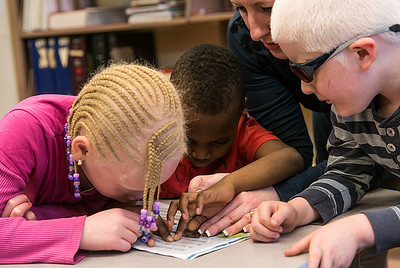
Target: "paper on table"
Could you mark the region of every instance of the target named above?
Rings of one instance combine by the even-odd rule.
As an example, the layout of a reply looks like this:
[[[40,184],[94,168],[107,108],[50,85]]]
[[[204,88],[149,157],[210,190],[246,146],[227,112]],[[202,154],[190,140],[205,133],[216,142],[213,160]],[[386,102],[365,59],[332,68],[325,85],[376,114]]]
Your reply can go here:
[[[136,249],[158,254],[170,256],[182,259],[193,259],[199,256],[234,244],[242,241],[249,238],[249,233],[240,233],[231,237],[226,237],[222,234],[212,237],[206,237],[194,238],[182,237],[179,241],[171,242],[166,242],[161,238],[157,236],[155,237],[156,243],[154,247],[149,247],[143,243],[139,240],[134,244],[133,248]]]
[[[165,242],[162,238],[155,236],[156,243],[154,247],[149,247],[138,239],[133,246],[134,249],[140,250],[163,255],[170,256],[182,259],[193,259],[199,256],[237,243],[249,238],[249,233],[240,233],[231,237],[226,237],[222,234],[212,237],[207,237],[203,236],[198,238],[194,238],[182,237],[179,241],[171,242]],[[168,205],[162,203],[160,209],[160,215],[165,218],[166,212],[168,208]],[[175,220],[179,219],[177,216]]]

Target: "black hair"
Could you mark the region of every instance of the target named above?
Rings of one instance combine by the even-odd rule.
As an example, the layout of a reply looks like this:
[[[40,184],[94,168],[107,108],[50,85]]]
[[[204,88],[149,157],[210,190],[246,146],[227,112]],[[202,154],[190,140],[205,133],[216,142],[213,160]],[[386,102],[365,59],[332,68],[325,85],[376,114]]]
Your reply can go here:
[[[179,58],[172,71],[171,76],[171,81],[177,89],[181,99],[185,112],[193,112],[213,115],[228,111],[228,109],[236,109],[240,115],[244,108],[244,101],[245,97],[244,88],[244,78],[242,68],[240,63],[236,57],[228,48],[213,44],[198,44],[189,49]]]

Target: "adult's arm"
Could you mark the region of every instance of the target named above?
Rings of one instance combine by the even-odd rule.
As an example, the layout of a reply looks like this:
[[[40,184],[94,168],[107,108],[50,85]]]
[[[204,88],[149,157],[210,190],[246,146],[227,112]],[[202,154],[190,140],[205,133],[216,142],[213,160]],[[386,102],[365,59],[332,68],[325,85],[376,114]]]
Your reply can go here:
[[[283,80],[281,73],[292,74],[288,67],[288,61],[274,58],[266,48],[259,42],[252,41],[249,32],[237,11],[228,24],[228,45],[231,50],[237,57],[241,63],[244,71],[246,96],[248,99],[247,106],[247,110],[257,121],[261,125],[266,129],[272,132],[281,140],[288,145],[296,149],[303,158],[305,168],[310,166],[312,162],[313,152],[313,146],[309,136],[299,103],[291,91],[289,87],[296,87],[300,88],[300,83],[298,79],[294,77],[293,83]],[[286,68],[286,70],[281,71],[282,68]]]

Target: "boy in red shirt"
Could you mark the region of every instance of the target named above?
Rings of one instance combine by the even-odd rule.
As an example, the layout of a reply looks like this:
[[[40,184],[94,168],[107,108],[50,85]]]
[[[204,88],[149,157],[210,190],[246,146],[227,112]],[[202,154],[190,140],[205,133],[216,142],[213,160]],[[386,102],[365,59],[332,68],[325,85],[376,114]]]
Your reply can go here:
[[[244,111],[245,103],[243,75],[240,63],[229,49],[217,45],[207,44],[201,44],[193,47],[183,54],[174,67],[171,76],[171,81],[178,91],[184,111],[187,126],[188,150],[186,154],[181,160],[175,172],[161,187],[160,198],[177,198],[182,193],[187,191],[190,182],[195,176],[219,173],[221,180],[212,188],[219,193],[219,210],[240,192],[271,186],[287,178],[303,169],[303,160],[298,152],[281,141],[270,132],[266,130]],[[215,180],[208,185],[215,184]]]

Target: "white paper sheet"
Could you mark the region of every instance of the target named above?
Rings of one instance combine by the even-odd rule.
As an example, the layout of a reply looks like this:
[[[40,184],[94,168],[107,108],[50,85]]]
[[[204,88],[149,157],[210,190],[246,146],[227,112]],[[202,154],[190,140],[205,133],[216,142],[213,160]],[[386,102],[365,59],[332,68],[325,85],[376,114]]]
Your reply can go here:
[[[193,259],[199,256],[237,243],[249,238],[249,233],[240,233],[231,237],[226,237],[222,234],[212,237],[203,236],[196,238],[182,237],[179,241],[171,242],[166,242],[161,238],[157,236],[155,237],[156,243],[154,247],[149,247],[145,244],[140,241],[140,239],[134,244],[133,248],[135,249],[163,255],[170,256],[182,259]],[[161,203],[160,211],[160,215],[164,218],[167,213],[168,205]],[[175,219],[176,223],[179,218],[180,213]]]

